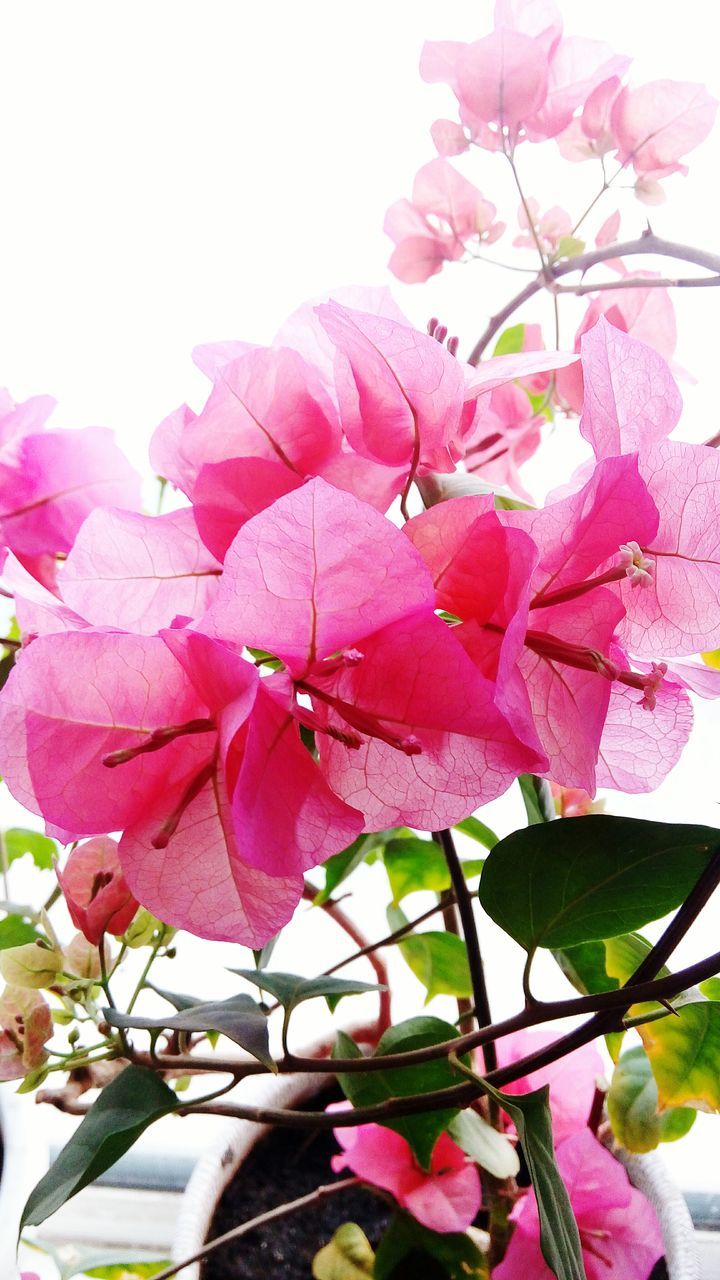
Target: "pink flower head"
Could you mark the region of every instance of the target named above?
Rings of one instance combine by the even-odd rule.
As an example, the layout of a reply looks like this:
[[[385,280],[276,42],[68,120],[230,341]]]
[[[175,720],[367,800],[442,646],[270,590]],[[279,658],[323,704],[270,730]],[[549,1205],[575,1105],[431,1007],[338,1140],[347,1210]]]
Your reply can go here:
[[[73,922],[89,942],[97,946],[105,933],[120,937],[129,926],[138,908],[138,904],[132,895],[121,870],[117,842],[109,837],[99,836],[75,847],[62,871],[58,868],[56,874]]]
[[[495,221],[497,208],[485,198],[443,158],[437,158],[424,166],[417,174],[414,184],[412,202],[402,200],[391,206],[386,215],[384,229],[397,246],[388,265],[397,277],[407,283],[420,282],[440,270],[444,261],[462,258],[466,244],[472,237],[491,245],[504,231],[504,224]]]
[[[588,1123],[597,1081],[603,1075],[603,1061],[595,1047],[589,1043],[555,1062],[513,1082],[504,1088],[507,1093],[520,1095],[549,1085],[554,1143],[557,1146]],[[557,1039],[557,1033],[553,1031],[534,1030],[516,1032],[497,1041],[498,1062],[502,1067],[509,1066],[534,1053],[539,1052]]]
[[[655,1212],[643,1195],[631,1186],[622,1166],[585,1127],[560,1143],[557,1150],[558,1166],[568,1191],[579,1231],[587,1280],[646,1280],[656,1262],[663,1252],[663,1241]],[[539,1213],[532,1189],[516,1206],[511,1216],[515,1227],[505,1258],[493,1271],[493,1280],[553,1280],[553,1273],[544,1261],[540,1247]]]
[[[593,806],[592,798],[585,790],[578,788],[567,788],[552,782],[551,786],[555,810],[559,817],[567,818],[583,816],[592,812]]]
[[[52,1035],[53,1027],[50,1008],[38,990],[7,986],[0,997],[0,1081],[22,1079],[28,1071],[42,1065],[48,1057],[43,1046]]]
[[[517,496],[531,500],[524,487],[520,475],[520,467],[535,453],[541,442],[542,416],[534,414],[529,397],[521,387],[514,383],[509,383],[478,399],[471,430],[465,438],[465,466],[469,472],[478,474],[490,484],[509,487]]]
[[[555,253],[562,238],[569,235],[572,229],[572,221],[570,215],[557,205],[541,215],[538,201],[531,197],[526,201],[535,234],[545,252],[551,254]],[[515,247],[535,248],[536,241],[531,232],[525,205],[521,205],[518,210],[518,224],[525,233],[512,241]]]
[[[713,126],[717,109],[717,101],[709,95],[703,85],[659,79],[634,89],[624,88],[612,106],[611,125],[618,142],[618,157],[623,164],[631,164],[637,174],[659,179],[676,172],[687,173],[687,168],[679,161],[705,139]]]
[[[409,1144],[402,1136],[387,1128],[376,1124],[366,1124],[351,1128],[339,1128],[332,1131],[343,1153],[332,1157],[332,1168],[336,1173],[347,1167],[365,1182],[391,1193],[399,1205],[430,1230],[443,1233],[464,1231],[474,1220],[481,1205],[481,1187],[477,1167],[469,1162],[460,1147],[445,1133],[441,1134],[432,1152],[429,1172],[423,1171],[416,1162]],[[332,1105],[329,1110],[345,1110],[345,1103]]]

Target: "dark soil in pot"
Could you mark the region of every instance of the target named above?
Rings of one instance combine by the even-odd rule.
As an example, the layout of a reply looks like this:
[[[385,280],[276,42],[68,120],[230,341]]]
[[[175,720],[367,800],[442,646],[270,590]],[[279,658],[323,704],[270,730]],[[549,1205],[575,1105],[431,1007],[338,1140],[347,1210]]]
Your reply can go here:
[[[312,1206],[255,1231],[213,1252],[205,1261],[202,1272],[203,1280],[310,1280],[313,1257],[343,1223],[350,1221],[359,1224],[375,1247],[392,1214],[391,1207],[367,1190],[352,1188],[318,1206]],[[340,1150],[330,1131],[317,1132],[276,1129],[257,1143],[223,1194],[210,1227],[209,1240],[271,1208],[313,1191],[317,1186],[348,1176],[348,1170],[339,1175],[333,1174],[329,1159]],[[329,1089],[301,1108],[317,1110],[340,1097],[339,1091]]]

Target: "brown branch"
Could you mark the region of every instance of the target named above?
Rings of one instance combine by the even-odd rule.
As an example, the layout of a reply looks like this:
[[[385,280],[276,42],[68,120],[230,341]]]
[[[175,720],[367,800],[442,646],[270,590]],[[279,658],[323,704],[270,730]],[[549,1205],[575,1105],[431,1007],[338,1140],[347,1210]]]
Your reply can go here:
[[[636,255],[652,255],[689,262],[713,273],[716,278],[713,283],[720,282],[720,256],[707,251],[665,240],[648,230],[635,240],[605,246],[549,267],[545,276],[541,273],[529,283],[492,317],[468,358],[468,364],[477,365],[489,344],[508,318],[527,301],[543,290],[554,287],[554,282],[567,275],[578,271],[584,273],[597,264],[608,260]],[[635,286],[646,285],[647,281],[643,280]]]
[[[706,277],[668,278],[664,277],[657,278],[639,277],[623,278],[618,280],[574,285],[555,285],[551,291],[556,295],[566,294],[581,296],[597,292],[644,288],[700,288],[717,286],[720,282],[720,274]]]
[[[492,1024],[492,1018],[476,922],[474,915],[472,899],[467,887],[462,867],[455,846],[452,833],[448,828],[433,834],[433,838],[440,844],[448,867],[462,925],[471,977],[476,1018],[481,1029]],[[493,1045],[489,1042],[486,1050],[489,1070],[498,1064]]]
[[[222,1235],[207,1242],[194,1254],[156,1274],[153,1280],[169,1280],[184,1268],[201,1259],[225,1244],[238,1239],[252,1231],[307,1207],[320,1204],[328,1198],[360,1184],[360,1178],[350,1177],[339,1181],[318,1187],[311,1192],[290,1202],[275,1207],[229,1230]]]

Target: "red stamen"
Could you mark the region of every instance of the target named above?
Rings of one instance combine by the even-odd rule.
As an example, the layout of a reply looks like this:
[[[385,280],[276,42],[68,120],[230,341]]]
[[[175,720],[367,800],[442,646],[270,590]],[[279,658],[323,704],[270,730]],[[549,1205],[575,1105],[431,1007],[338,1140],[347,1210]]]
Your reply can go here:
[[[299,679],[296,683],[297,688],[320,700],[337,712],[345,722],[359,733],[382,741],[407,755],[416,755],[422,753],[422,746],[418,738],[413,734],[401,737],[393,733],[371,714],[357,708],[337,697]],[[337,736],[330,727],[323,725],[322,731],[332,736]]]
[[[158,833],[151,841],[152,847],[158,850],[166,848],[172,836],[175,832],[184,813],[205,785],[214,775],[217,762],[217,752],[210,761],[198,772],[185,789],[177,806],[165,820],[160,828]]]
[[[210,719],[196,719],[177,726],[170,726],[159,728],[151,732],[144,741],[133,747],[119,750],[108,754],[102,760],[103,765],[110,768],[126,763],[140,755],[161,749],[171,741],[180,736],[199,734],[212,731],[215,727],[214,722]]]

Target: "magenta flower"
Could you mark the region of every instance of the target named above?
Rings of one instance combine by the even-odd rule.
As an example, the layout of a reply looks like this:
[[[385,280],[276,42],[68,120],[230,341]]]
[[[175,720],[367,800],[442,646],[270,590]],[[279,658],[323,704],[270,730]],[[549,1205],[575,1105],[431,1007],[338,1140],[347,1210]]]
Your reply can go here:
[[[585,1127],[560,1143],[557,1149],[557,1163],[566,1186],[578,1225],[587,1280],[646,1280],[654,1265],[663,1252],[663,1243],[655,1212],[642,1194],[631,1186],[624,1169]],[[514,1230],[505,1258],[492,1272],[493,1280],[553,1280],[553,1273],[544,1261],[540,1247],[539,1218],[535,1194],[531,1189],[513,1211]]]
[[[441,1134],[433,1150],[429,1172],[423,1171],[417,1163],[408,1142],[400,1135],[385,1127],[370,1123],[351,1128],[339,1128],[332,1131],[342,1149],[342,1154],[332,1157],[332,1168],[336,1173],[347,1167],[365,1182],[391,1193],[399,1205],[430,1230],[443,1233],[464,1231],[474,1220],[481,1205],[481,1187],[477,1167],[469,1162],[461,1148],[445,1133]],[[346,1104],[340,1103],[327,1109],[332,1110],[344,1109]]]
[[[589,1044],[547,1066],[504,1086],[506,1092],[511,1095],[527,1093],[548,1085],[554,1141],[556,1146],[585,1126],[589,1119],[598,1079],[602,1077],[604,1068],[602,1059],[593,1045]],[[557,1040],[556,1031],[533,1030],[516,1032],[497,1041],[498,1062],[502,1067],[514,1064],[530,1054],[538,1052]]]
[[[122,873],[119,859],[117,842],[109,837],[97,836],[74,849],[62,870],[56,868],[56,875],[73,923],[92,945],[98,945],[105,933],[120,937],[129,926],[138,908],[138,903],[133,897]]]

